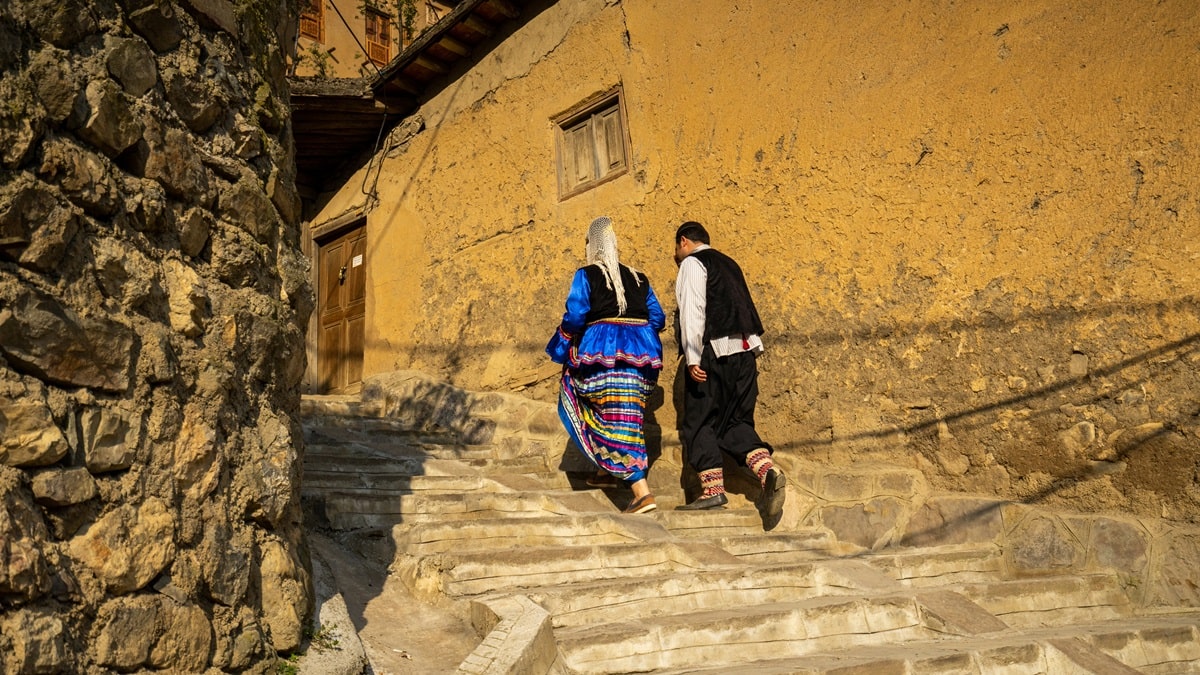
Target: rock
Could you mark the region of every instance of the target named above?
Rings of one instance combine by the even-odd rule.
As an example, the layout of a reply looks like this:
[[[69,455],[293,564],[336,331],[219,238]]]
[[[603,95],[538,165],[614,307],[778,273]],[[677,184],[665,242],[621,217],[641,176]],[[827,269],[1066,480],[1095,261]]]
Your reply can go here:
[[[905,509],[902,501],[891,497],[879,497],[863,503],[843,506],[831,505],[820,508],[820,522],[834,533],[839,541],[849,542],[872,550],[888,544],[898,533],[895,529],[904,513]]]
[[[988,543],[999,540],[1003,533],[1002,501],[998,500],[956,495],[930,498],[909,519],[901,544],[907,546],[927,546]]]
[[[51,584],[50,565],[43,550],[43,542],[48,542],[49,534],[39,511],[25,490],[19,488],[18,471],[0,469],[0,598],[30,601],[48,592]]]
[[[1150,535],[1143,526],[1136,522],[1096,516],[1091,525],[1088,545],[1090,564],[1120,572],[1131,573],[1143,569],[1148,562],[1150,550]]]
[[[292,180],[285,180],[277,167],[270,175],[267,182],[267,195],[286,223],[295,223],[299,221],[301,209],[301,200]]]
[[[1044,516],[1031,516],[1012,530],[1008,536],[1010,547],[1005,553],[1012,567],[1020,573],[1043,573],[1072,568],[1082,562],[1082,552],[1077,546],[1073,536],[1055,518]]]
[[[191,131],[202,133],[208,130],[223,114],[223,103],[212,86],[205,80],[185,76],[176,69],[166,69],[162,75],[168,101]]]
[[[157,182],[144,180],[139,182],[135,193],[131,194],[127,191],[125,214],[129,226],[137,230],[145,232],[160,232],[166,225],[168,220],[165,216],[168,206],[164,188]]]
[[[1074,352],[1071,357],[1069,368],[1069,374],[1073,377],[1083,377],[1087,375],[1089,370],[1089,361],[1087,355],[1079,352]]]
[[[1096,432],[1094,424],[1089,421],[1083,421],[1060,433],[1059,437],[1064,447],[1074,457],[1081,457],[1085,455],[1085,450],[1096,441]]]
[[[88,35],[96,31],[99,26],[91,4],[85,0],[36,0],[27,3],[28,23],[41,38],[60,48],[70,48]]]
[[[163,53],[173,49],[179,45],[183,37],[182,26],[171,2],[156,2],[129,13],[128,20],[136,32],[144,38],[156,52]]]
[[[177,484],[193,499],[205,496],[213,488],[220,473],[221,464],[218,460],[218,433],[211,421],[205,418],[202,405],[192,404],[186,408],[183,422],[174,446],[174,459],[172,466]]]
[[[267,264],[266,260],[268,252],[265,246],[253,240],[250,234],[231,224],[218,224],[211,239],[213,266],[219,280],[232,287],[257,287]]]
[[[61,460],[69,450],[67,440],[52,418],[50,410],[40,397],[26,396],[19,399],[0,397],[0,464],[17,467],[47,466]]]
[[[92,639],[92,649],[97,663],[121,670],[129,670],[146,664],[158,636],[160,600],[157,596],[141,595],[133,597],[112,599],[100,608],[95,619]]]
[[[16,63],[22,51],[21,33],[10,17],[0,17],[0,70],[5,70],[11,65]]]
[[[68,542],[67,551],[71,558],[91,570],[113,594],[126,594],[142,588],[167,567],[175,553],[174,537],[175,519],[172,513],[160,499],[150,498],[138,508],[130,504],[122,504],[102,516],[82,533]]]
[[[102,293],[108,297],[116,299],[133,307],[137,307],[153,303],[155,298],[160,298],[164,295],[157,274],[157,268],[153,262],[147,259],[144,253],[121,240],[106,238],[93,241],[92,255],[95,261],[93,275]]]
[[[112,80],[90,81],[85,91],[84,121],[78,132],[81,136],[101,149],[110,157],[118,156],[141,138],[145,127],[132,111],[124,93]]]
[[[146,155],[139,173],[145,178],[157,181],[169,195],[186,203],[198,203],[209,190],[209,176],[198,154],[193,147],[191,138],[181,130],[154,122],[148,122],[145,135]]]
[[[164,282],[169,301],[169,319],[172,329],[190,338],[196,338],[203,334],[210,312],[210,302],[204,283],[195,270],[178,260],[170,259],[163,264]]]
[[[260,625],[253,614],[246,609],[238,613],[237,622],[232,626],[233,630],[225,635],[219,634],[213,660],[213,664],[227,671],[240,672],[262,654],[270,649],[266,643]]]
[[[45,109],[50,122],[60,123],[68,119],[80,104],[83,87],[76,74],[70,71],[66,65],[61,52],[51,49],[46,49],[34,56],[29,66],[29,78],[37,98]]]
[[[14,179],[5,199],[0,200],[0,251],[30,269],[45,273],[54,271],[63,257],[67,247],[79,230],[79,215],[75,210],[59,201],[59,196],[48,187],[28,181],[26,173]]]
[[[234,5],[227,0],[183,0],[185,6],[201,25],[208,28],[224,30],[236,39],[239,35],[236,11]]]
[[[181,251],[185,256],[194,257],[199,256],[208,240],[213,227],[214,221],[210,212],[197,208],[190,208],[176,221],[179,228],[179,235]]]
[[[311,601],[308,574],[301,562],[294,556],[294,547],[286,546],[280,541],[271,539],[262,543],[260,568],[263,620],[268,628],[272,645],[277,652],[290,652],[300,647],[303,639],[303,628],[310,609],[309,605]]]
[[[123,391],[128,387],[134,336],[129,328],[110,319],[81,317],[52,297],[30,289],[24,289],[16,297],[8,300],[0,311],[0,348],[13,368],[50,382],[71,386],[91,387],[105,391]]]
[[[28,245],[20,254],[18,261],[23,267],[47,274],[58,273],[63,260],[66,256],[71,243],[82,227],[83,217],[75,208],[66,206],[57,206],[41,222]]]
[[[259,416],[258,427],[259,442],[263,453],[258,476],[257,489],[252,492],[251,516],[278,527],[288,513],[292,495],[299,487],[298,459],[296,442],[287,426],[277,418],[270,416],[265,411]]]
[[[252,539],[245,530],[233,530],[228,523],[213,521],[206,523],[204,537],[200,547],[201,573],[206,582],[209,597],[225,606],[236,607],[248,591],[251,562],[248,552],[252,549]]]
[[[81,467],[60,469],[51,469],[35,474],[31,482],[31,487],[35,500],[40,504],[57,507],[79,504],[92,499],[97,495],[95,480],[87,470]]]
[[[180,606],[170,602],[163,602],[160,608],[159,617],[165,628],[163,633],[150,654],[149,665],[161,669],[172,669],[176,672],[198,673],[203,671],[207,665],[213,641],[212,627],[204,611],[199,606]]]
[[[0,100],[9,101],[8,105],[0,106],[0,165],[7,169],[15,169],[25,164],[32,156],[45,131],[44,113],[35,101],[25,96],[24,92],[14,84],[14,80],[8,79],[0,82]]]
[[[234,152],[239,158],[248,160],[263,154],[262,129],[256,125],[249,124],[239,120],[232,133],[235,145]]]
[[[222,219],[250,233],[256,241],[272,247],[279,230],[279,219],[273,204],[257,181],[250,177],[244,177],[235,184],[221,191],[218,204],[218,211]]]
[[[132,465],[136,452],[138,434],[136,429],[124,415],[115,411],[103,408],[88,408],[80,414],[80,444],[83,450],[85,464],[90,472],[97,474],[127,469]]]
[[[110,165],[98,155],[72,142],[56,139],[44,143],[42,147],[42,162],[37,174],[47,181],[57,182],[68,198],[88,213],[95,216],[106,217],[113,215],[121,203],[116,183],[110,175]]]
[[[171,381],[177,373],[177,358],[165,331],[155,329],[142,336],[142,347],[139,357],[138,370],[147,382],[154,383],[165,383]]]
[[[66,672],[69,665],[66,658],[65,633],[63,622],[53,609],[42,608],[27,608],[0,614],[0,633],[10,640],[8,653],[0,656],[0,664],[8,663],[6,673],[55,673]]]
[[[157,64],[153,53],[145,41],[135,38],[117,38],[112,40],[110,50],[105,62],[109,73],[119,82],[126,93],[134,97],[140,97],[157,84],[158,80]]]

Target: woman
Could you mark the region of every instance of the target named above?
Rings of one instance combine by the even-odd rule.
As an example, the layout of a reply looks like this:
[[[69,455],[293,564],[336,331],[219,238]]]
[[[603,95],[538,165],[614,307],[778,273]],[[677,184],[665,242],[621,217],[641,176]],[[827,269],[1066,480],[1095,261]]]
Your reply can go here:
[[[546,348],[553,361],[564,364],[558,413],[573,441],[597,467],[597,475],[588,481],[591,486],[616,485],[613,476],[628,482],[633,492],[633,499],[623,513],[646,513],[657,508],[645,478],[648,465],[643,425],[646,400],[655,385],[662,366],[662,345],[657,333],[665,326],[665,315],[645,275],[620,263],[615,233],[609,217],[596,218],[589,227],[586,246],[588,264],[575,272],[562,321]]]

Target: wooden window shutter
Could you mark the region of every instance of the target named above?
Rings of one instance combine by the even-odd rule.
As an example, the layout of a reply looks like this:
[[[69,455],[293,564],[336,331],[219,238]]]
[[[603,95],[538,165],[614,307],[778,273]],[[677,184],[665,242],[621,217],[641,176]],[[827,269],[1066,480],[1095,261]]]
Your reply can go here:
[[[619,106],[614,106],[613,108],[600,114],[597,121],[601,136],[597,143],[598,148],[602,150],[602,175],[606,175],[624,168],[626,162],[624,137]]]
[[[624,113],[619,86],[606,93],[594,96],[573,110],[563,114],[556,120],[558,139],[558,166],[560,199],[565,199],[628,172],[629,159],[628,137],[624,128]]]
[[[589,124],[584,123],[566,132],[566,144],[567,151],[565,164],[567,171],[565,188],[572,189],[593,179],[593,159],[591,149],[591,133]]]

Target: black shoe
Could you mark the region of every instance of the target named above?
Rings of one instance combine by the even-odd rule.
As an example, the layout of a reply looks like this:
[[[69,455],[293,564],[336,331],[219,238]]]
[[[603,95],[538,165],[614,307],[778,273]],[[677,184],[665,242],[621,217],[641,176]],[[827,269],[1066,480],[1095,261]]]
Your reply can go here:
[[[773,467],[767,473],[762,491],[756,505],[765,521],[777,521],[782,514],[786,493],[786,476],[777,468]]]
[[[728,499],[725,493],[721,493],[706,498],[704,497],[698,498],[690,503],[676,507],[676,510],[704,510],[722,507],[728,503]]]

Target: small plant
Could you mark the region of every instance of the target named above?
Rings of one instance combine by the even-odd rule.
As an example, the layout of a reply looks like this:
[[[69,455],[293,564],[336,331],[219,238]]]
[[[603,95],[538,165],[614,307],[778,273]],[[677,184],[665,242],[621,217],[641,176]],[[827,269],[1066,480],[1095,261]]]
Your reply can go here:
[[[298,63],[311,63],[315,72],[315,76],[324,79],[329,77],[330,60],[331,56],[320,48],[319,44],[314,42],[308,46],[306,50],[298,54]]]
[[[299,671],[298,665],[300,657],[299,654],[293,654],[284,659],[280,659],[277,663],[277,675],[298,675]]]
[[[319,650],[332,650],[339,649],[340,644],[337,636],[332,627],[322,623],[314,632],[311,628],[306,630],[307,636],[311,646]]]
[[[396,0],[397,12],[399,19],[399,25],[405,40],[412,40],[414,36],[415,24],[417,13],[416,0]]]

